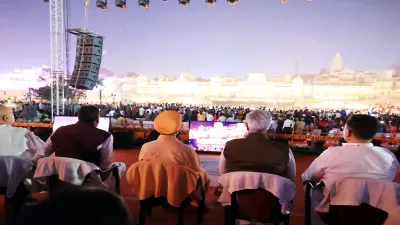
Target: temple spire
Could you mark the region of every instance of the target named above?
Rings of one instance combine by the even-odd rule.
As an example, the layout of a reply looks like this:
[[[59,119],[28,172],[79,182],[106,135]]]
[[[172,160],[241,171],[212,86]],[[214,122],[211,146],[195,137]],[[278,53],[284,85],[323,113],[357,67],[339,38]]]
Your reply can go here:
[[[333,60],[331,68],[331,72],[340,72],[343,68],[342,59],[340,55],[340,53],[336,53],[336,54]]]

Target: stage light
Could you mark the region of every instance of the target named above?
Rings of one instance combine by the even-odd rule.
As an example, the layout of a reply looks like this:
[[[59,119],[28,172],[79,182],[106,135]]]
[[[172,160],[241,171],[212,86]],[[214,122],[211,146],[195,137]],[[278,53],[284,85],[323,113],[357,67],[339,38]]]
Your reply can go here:
[[[232,6],[236,5],[238,1],[239,0],[227,0],[228,3]]]
[[[282,0],[283,5],[284,4],[288,2],[288,0]]]
[[[100,8],[104,10],[107,10],[108,9],[107,4],[107,0],[102,1],[104,0],[98,0],[96,1],[96,5],[99,9]]]
[[[210,6],[214,6],[216,4],[216,0],[206,0],[206,3],[210,5]]]
[[[150,1],[148,0],[139,0],[138,2],[139,6],[141,6],[145,8],[149,8],[149,5]]]
[[[116,6],[122,8],[124,11],[126,8],[126,0],[116,0],[115,3]]]
[[[188,7],[188,6],[190,2],[190,0],[177,0],[179,1],[179,5],[180,4],[184,7]]]
[[[306,0],[306,2],[311,2],[313,0]]]

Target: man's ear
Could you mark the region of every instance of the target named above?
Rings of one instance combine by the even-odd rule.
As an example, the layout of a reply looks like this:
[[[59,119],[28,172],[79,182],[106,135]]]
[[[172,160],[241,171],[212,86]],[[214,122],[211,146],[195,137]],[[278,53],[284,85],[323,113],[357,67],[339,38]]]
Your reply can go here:
[[[9,120],[8,116],[7,115],[3,115],[2,120],[4,122],[8,122]]]
[[[352,136],[352,132],[349,128],[347,132],[347,137],[348,137]]]

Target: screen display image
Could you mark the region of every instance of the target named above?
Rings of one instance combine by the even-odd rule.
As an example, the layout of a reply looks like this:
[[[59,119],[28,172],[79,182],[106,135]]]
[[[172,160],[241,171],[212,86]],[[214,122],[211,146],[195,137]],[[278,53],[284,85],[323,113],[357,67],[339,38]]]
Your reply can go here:
[[[57,116],[56,116],[55,117],[53,125],[53,134],[59,127],[64,126],[74,124],[78,122],[78,117]],[[110,118],[106,117],[101,117],[97,128],[108,132],[109,130],[110,122]]]
[[[192,121],[191,120],[189,130],[189,145],[193,147],[197,151],[222,152],[227,141],[234,139],[243,138],[247,136],[247,131],[245,123],[234,123],[226,122],[228,123],[218,122]]]

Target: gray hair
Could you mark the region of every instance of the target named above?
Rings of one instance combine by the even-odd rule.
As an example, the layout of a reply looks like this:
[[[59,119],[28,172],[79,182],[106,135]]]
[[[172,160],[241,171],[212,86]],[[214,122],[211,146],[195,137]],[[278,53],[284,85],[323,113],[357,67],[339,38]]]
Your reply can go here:
[[[248,125],[249,133],[266,132],[267,132],[271,125],[272,118],[271,114],[267,111],[263,110],[254,110],[247,114],[246,118],[246,122]]]

